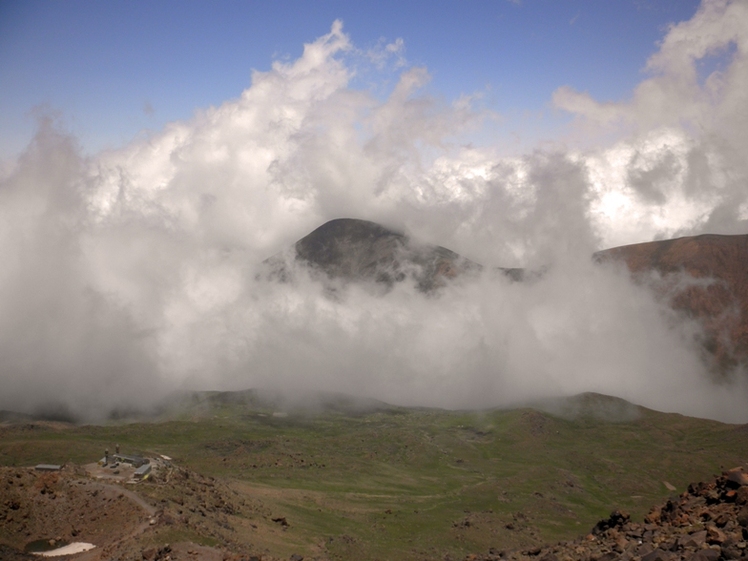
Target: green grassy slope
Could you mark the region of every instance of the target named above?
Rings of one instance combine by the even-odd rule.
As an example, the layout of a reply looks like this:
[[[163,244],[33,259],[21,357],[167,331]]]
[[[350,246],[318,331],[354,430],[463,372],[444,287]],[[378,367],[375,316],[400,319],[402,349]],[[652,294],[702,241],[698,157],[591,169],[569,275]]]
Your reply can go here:
[[[227,394],[201,394],[160,422],[72,427],[29,423],[0,427],[0,465],[95,461],[118,442],[124,452],[167,454],[178,464],[228,481],[239,491],[262,499],[274,513],[288,519],[287,541],[300,553],[323,550],[332,558],[416,558],[449,552],[456,555],[571,538],[587,531],[595,522],[617,507],[640,519],[650,506],[671,494],[665,481],[683,491],[689,482],[704,479],[726,467],[748,462],[748,430],[743,427],[635,408],[603,396],[587,395],[575,401],[576,417],[568,417],[569,408],[552,414],[533,409],[474,412],[400,409],[369,404],[368,412],[357,412],[346,405],[322,407],[321,412],[273,416],[273,406],[246,393],[242,399],[227,398]],[[601,411],[626,411],[613,422],[601,418]]]

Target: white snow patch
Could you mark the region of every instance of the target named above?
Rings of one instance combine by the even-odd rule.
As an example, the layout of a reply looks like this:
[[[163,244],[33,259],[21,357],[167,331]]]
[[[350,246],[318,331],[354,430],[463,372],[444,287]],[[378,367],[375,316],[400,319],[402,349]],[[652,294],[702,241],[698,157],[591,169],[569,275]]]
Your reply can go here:
[[[88,551],[96,547],[94,544],[79,542],[74,542],[63,547],[48,551],[42,552],[35,552],[34,554],[39,556],[50,557],[70,555]]]

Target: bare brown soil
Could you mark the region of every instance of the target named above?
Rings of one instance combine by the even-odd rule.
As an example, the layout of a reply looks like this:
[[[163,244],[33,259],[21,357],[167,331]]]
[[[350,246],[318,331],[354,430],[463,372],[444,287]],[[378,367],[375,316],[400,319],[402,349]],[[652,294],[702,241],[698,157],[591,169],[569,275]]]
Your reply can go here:
[[[153,481],[127,486],[131,468],[113,471],[93,464],[85,467],[67,466],[58,472],[41,472],[31,468],[0,468],[0,560],[40,559],[23,553],[26,544],[40,540],[53,540],[57,543],[88,542],[97,546],[94,550],[64,557],[73,561],[126,560],[230,560],[263,558],[262,552],[256,552],[236,536],[252,534],[242,525],[254,516],[264,521],[265,517],[226,486],[212,479],[179,468],[163,467],[154,473]],[[247,522],[248,529],[252,531],[252,522]],[[254,524],[257,531],[261,524]]]
[[[70,557],[78,559],[98,559],[100,551],[133,536],[143,524],[148,525],[151,514],[133,501],[124,489],[89,479],[83,469],[75,467],[67,467],[59,472],[38,472],[31,468],[0,468],[0,541],[6,545],[22,551],[29,542],[40,540],[54,540],[58,542],[89,542],[98,547],[90,553]]]

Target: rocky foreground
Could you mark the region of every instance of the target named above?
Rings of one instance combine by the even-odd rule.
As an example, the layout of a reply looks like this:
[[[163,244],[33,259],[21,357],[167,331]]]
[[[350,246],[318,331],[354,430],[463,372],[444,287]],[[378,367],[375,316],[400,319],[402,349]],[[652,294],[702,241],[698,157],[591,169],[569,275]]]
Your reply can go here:
[[[283,526],[286,522],[263,510],[259,504],[251,505],[239,500],[236,494],[215,480],[181,468],[162,474],[159,493],[145,500],[135,492],[89,478],[81,468],[70,467],[57,474],[43,474],[25,468],[0,468],[0,560],[17,561],[39,558],[23,552],[23,544],[41,537],[70,541],[84,539],[98,545],[93,551],[64,557],[73,561],[97,561],[113,559],[132,561],[177,561],[203,559],[210,561],[278,561],[267,552],[253,552],[251,545],[237,541],[238,536],[260,531],[261,520],[267,518],[275,525]],[[632,521],[626,512],[615,511],[608,518],[597,523],[590,533],[576,540],[522,550],[491,549],[487,554],[470,554],[464,561],[577,561],[711,561],[748,559],[748,468],[736,468],[723,473],[712,482],[691,484],[686,492],[650,510],[642,523]],[[209,547],[188,541],[164,543],[164,537],[180,535],[209,536],[218,545]],[[304,556],[291,555],[291,561],[302,561]],[[431,558],[455,559],[448,555]],[[313,557],[319,561],[327,557]]]
[[[589,534],[576,540],[523,551],[505,551],[493,550],[487,555],[469,555],[468,561],[495,561],[500,559],[550,561],[709,561],[748,559],[748,470],[739,467],[725,472],[712,482],[691,484],[686,492],[662,505],[652,508],[642,523],[633,522],[626,512],[614,511],[608,519],[599,521]]]

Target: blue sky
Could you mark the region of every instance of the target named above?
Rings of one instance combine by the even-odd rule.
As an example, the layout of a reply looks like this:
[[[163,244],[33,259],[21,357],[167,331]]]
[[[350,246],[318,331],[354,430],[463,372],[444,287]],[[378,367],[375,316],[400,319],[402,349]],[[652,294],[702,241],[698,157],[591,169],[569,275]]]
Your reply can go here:
[[[240,2],[168,1],[149,2],[95,1],[4,0],[0,4],[0,158],[11,158],[24,148],[35,131],[34,109],[40,107],[56,113],[89,153],[127,143],[142,130],[158,130],[169,121],[187,119],[196,111],[237,97],[250,85],[251,70],[268,70],[273,60],[296,60],[305,44],[328,32],[333,21],[340,18],[355,47],[364,50],[402,38],[405,56],[408,66],[425,66],[433,78],[426,91],[449,102],[462,94],[482,93],[485,106],[504,115],[516,128],[541,119],[540,129],[550,128],[564,117],[549,110],[551,93],[564,84],[603,100],[624,100],[642,79],[642,68],[671,23],[690,19],[700,4],[694,0],[533,0],[369,2],[317,1]],[[371,83],[364,73],[351,86],[368,89]],[[380,88],[387,80],[380,76],[373,80]]]

